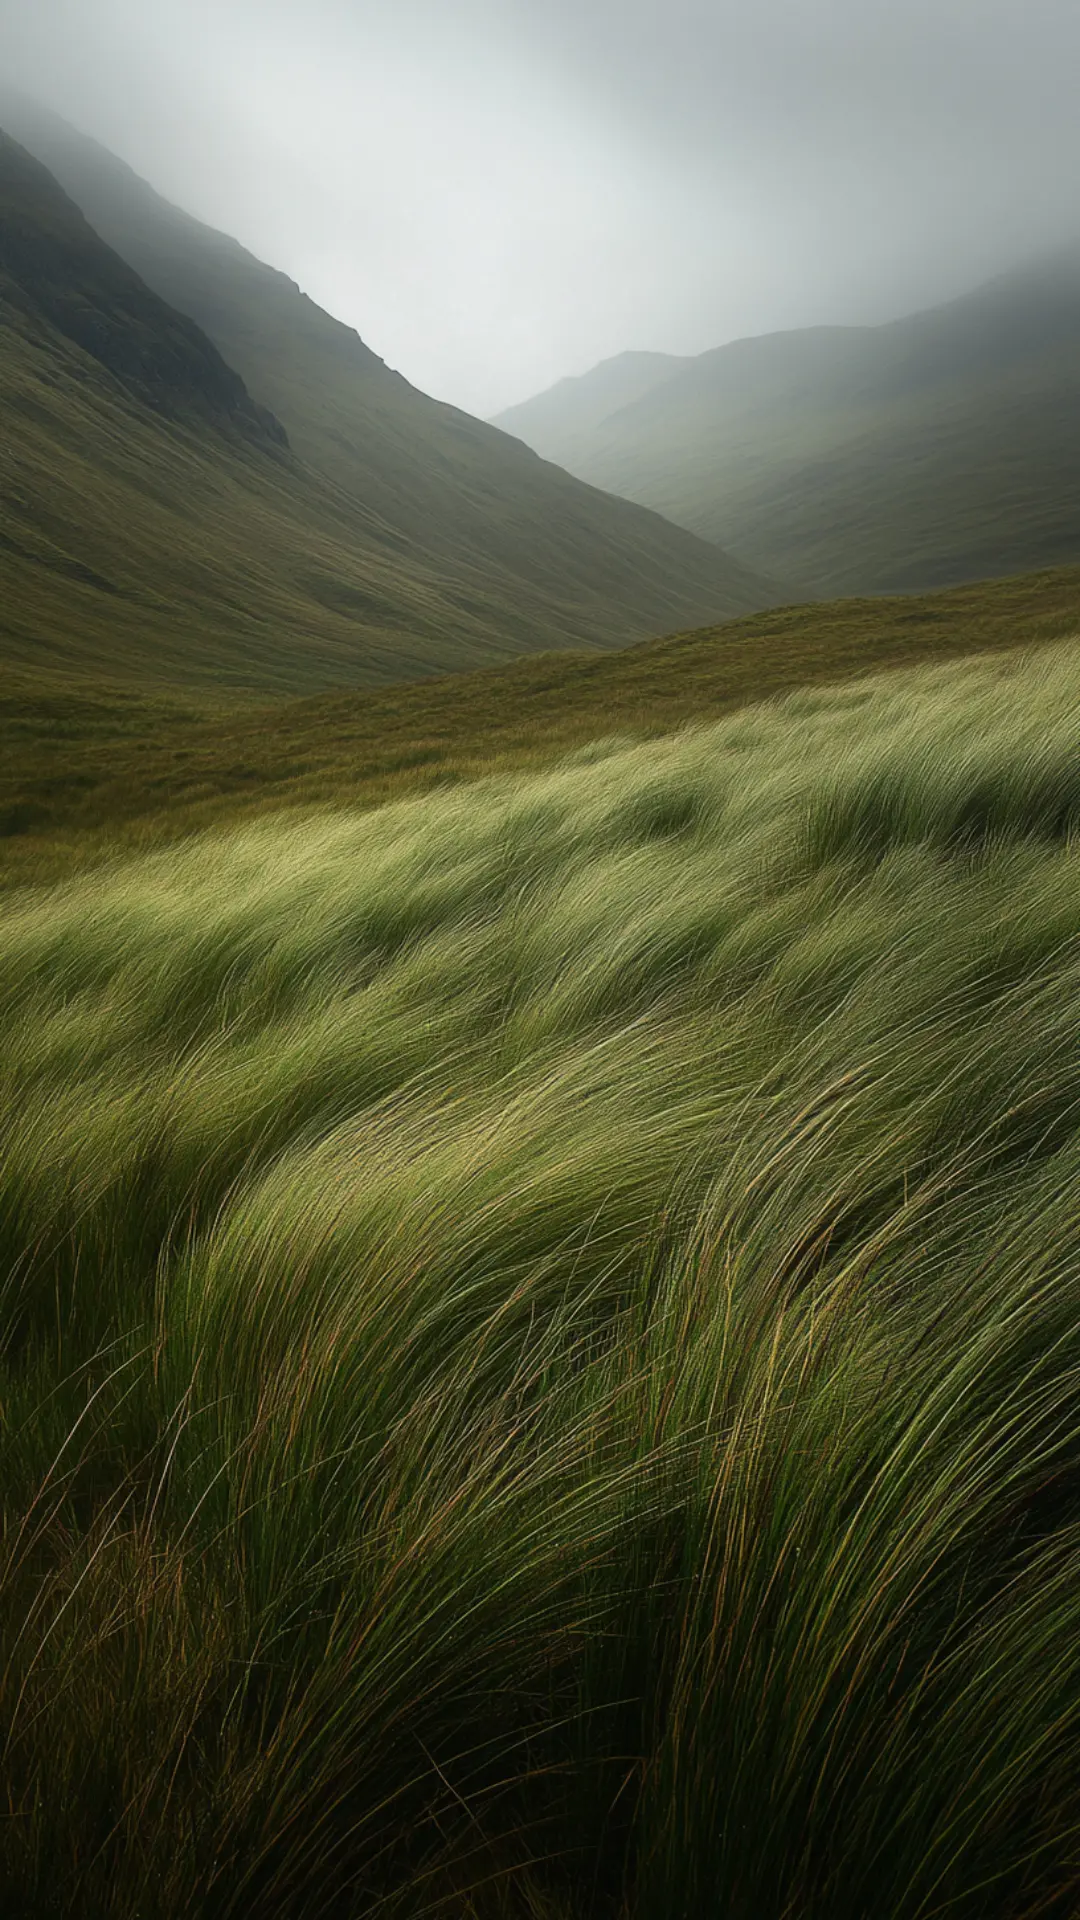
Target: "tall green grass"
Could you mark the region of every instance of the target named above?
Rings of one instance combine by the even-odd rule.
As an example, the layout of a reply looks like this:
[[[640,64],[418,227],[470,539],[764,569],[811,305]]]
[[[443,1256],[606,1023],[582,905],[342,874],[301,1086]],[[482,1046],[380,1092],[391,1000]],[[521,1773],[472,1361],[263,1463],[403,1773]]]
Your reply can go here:
[[[1080,659],[1068,646],[1009,673],[983,662],[800,695],[658,743],[593,745],[551,770],[298,824],[272,820],[8,901],[0,938],[2,1331],[0,1662],[3,1911],[16,1916],[456,1916],[979,1920],[1075,1912],[1080,1828]]]
[[[499,669],[444,676],[374,692],[341,692],[269,706],[227,698],[97,684],[38,669],[0,683],[0,888],[53,881],[122,850],[129,856],[254,813],[304,807],[379,806],[432,787],[511,772],[533,772],[601,736],[648,740],[790,692],[894,668],[930,665],[992,651],[1010,655],[1073,636],[1080,621],[1080,569],[1065,569],[922,596],[785,608],[609,653],[548,653]],[[1014,673],[1018,658],[1008,658],[1000,671]]]

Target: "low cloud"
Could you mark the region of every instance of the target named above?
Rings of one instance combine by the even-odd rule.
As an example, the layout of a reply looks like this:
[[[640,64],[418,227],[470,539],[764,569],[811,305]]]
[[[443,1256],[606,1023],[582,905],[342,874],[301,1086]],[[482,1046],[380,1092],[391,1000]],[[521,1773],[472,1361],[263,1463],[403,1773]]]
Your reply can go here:
[[[423,388],[485,413],[628,346],[692,353],[747,332],[826,321],[879,319],[944,297],[1014,261],[1080,235],[1074,204],[1080,140],[1074,96],[1080,53],[1080,9],[1068,0],[751,0],[45,0],[0,0],[0,54],[6,74],[120,153],[164,192],[286,270]]]

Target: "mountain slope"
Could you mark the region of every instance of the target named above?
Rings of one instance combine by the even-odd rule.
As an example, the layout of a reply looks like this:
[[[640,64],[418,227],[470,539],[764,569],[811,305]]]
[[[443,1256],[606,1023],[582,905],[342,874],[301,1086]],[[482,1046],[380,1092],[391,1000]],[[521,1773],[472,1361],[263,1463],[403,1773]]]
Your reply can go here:
[[[14,143],[0,143],[0,664],[115,680],[300,693],[329,685],[395,680],[453,664],[481,665],[521,650],[505,637],[507,584],[443,568],[293,456],[274,418],[262,412],[204,334],[155,296],[97,237],[47,173]],[[535,648],[549,638],[553,609],[538,601],[519,616],[519,635]]]
[[[1080,559],[1080,441],[1073,426],[1080,408],[1080,250],[1003,278],[950,305],[879,328],[816,328],[737,342],[681,366],[640,396],[594,417],[610,375],[603,367],[579,384],[577,418],[546,394],[500,418],[548,457],[566,460],[582,476],[653,506],[767,570],[782,554],[786,575],[821,593],[908,589]]]
[[[63,201],[48,170],[0,131],[0,180],[4,186],[0,230],[0,278],[7,303],[31,321],[43,320],[105,367],[132,395],[170,418],[204,419],[258,441],[286,446],[286,436],[273,416],[255,406],[244,385],[201,330],[158,298],[119,257],[108,252],[72,203]]]
[[[694,621],[745,611],[781,597],[757,575],[703,541],[557,472],[509,436],[420,394],[370,352],[355,333],[323,312],[289,281],[231,241],[166,203],[116,158],[44,111],[5,96],[0,107],[19,139],[49,167],[101,237],[166,301],[201,327],[254,395],[281,420],[297,458],[380,526],[383,547],[445,573],[449,626],[458,633],[472,623],[491,658],[556,644],[616,645]],[[456,637],[433,665],[463,664]]]

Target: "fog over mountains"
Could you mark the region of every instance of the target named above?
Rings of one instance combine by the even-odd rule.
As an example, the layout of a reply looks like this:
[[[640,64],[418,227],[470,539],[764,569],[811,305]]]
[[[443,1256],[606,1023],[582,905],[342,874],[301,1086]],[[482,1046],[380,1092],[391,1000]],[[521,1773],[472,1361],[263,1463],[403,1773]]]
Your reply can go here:
[[[556,645],[609,646],[759,606],[781,595],[751,570],[658,516],[581,484],[493,428],[423,396],[284,276],[163,200],[113,156],[34,104],[8,99],[3,118],[36,157],[8,138],[0,146],[0,365],[5,397],[5,488],[0,501],[0,634],[7,658],[101,671],[294,689],[384,680],[493,662]]]
[[[1066,0],[701,0],[0,0],[0,72],[100,140],[166,196],[288,273],[420,388],[485,417],[629,347],[692,356],[736,338],[814,325],[877,323],[951,298],[1075,232],[1080,120],[1075,111],[1080,9]]]
[[[953,303],[876,328],[817,328],[739,341],[692,359],[626,353],[501,415],[497,423],[582,477],[654,508],[764,569],[783,563],[784,577],[824,595],[924,587],[1080,559],[1080,249],[1078,244],[996,279]]]
[[[237,673],[257,632],[296,638],[292,683],[425,672],[566,644],[614,646],[777,600],[933,586],[1080,558],[1080,466],[1075,437],[1080,323],[1072,185],[1080,150],[1070,88],[1080,37],[1074,8],[1035,0],[1020,25],[1004,0],[894,6],[681,0],[592,0],[588,7],[480,0],[275,4],[41,0],[32,11],[0,0],[4,53],[0,122],[44,164],[105,249],[90,273],[100,338],[58,315],[39,256],[7,298],[32,304],[41,337],[9,330],[9,392],[30,392],[65,326],[68,345],[49,423],[17,422],[28,484],[4,565],[26,565],[26,527],[61,560],[34,575],[37,595],[110,582],[110,629],[159,623],[196,588],[207,635],[244,632]],[[225,487],[230,511],[208,511],[214,484],[195,489],[213,562],[165,582],[185,542],[166,531],[187,487],[166,508],[135,472],[174,464],[127,365],[125,456],[105,462],[110,397],[98,385],[120,263],[169,311],[149,361],[189,322],[235,384],[267,444],[224,447],[193,420],[199,466],[246,462]],[[495,415],[501,434],[476,417],[496,395],[592,361],[592,372],[533,384],[537,397]],[[77,605],[55,618],[73,634],[92,632],[101,607]],[[155,511],[167,515],[137,561],[129,541]],[[82,421],[77,485],[59,451]],[[114,509],[91,528],[107,469]],[[465,400],[472,413],[428,398],[423,388]],[[64,515],[47,494],[71,478]],[[122,482],[119,472],[136,441],[145,449]]]

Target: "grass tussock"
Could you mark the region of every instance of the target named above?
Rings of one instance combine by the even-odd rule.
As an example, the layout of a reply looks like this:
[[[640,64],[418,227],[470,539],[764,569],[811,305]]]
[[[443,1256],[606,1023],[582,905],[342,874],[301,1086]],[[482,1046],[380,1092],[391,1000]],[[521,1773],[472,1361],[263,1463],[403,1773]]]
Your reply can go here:
[[[798,1920],[1007,1920],[1074,1913],[1080,1839],[1080,1242],[1079,668],[1068,647],[1007,674],[984,662],[801,695],[671,740],[573,757],[550,771],[297,824],[271,820],[9,901],[0,935],[3,1113],[0,1157],[2,1884],[5,1913],[138,1917],[461,1916],[461,1920],[798,1916]]]

